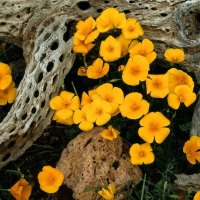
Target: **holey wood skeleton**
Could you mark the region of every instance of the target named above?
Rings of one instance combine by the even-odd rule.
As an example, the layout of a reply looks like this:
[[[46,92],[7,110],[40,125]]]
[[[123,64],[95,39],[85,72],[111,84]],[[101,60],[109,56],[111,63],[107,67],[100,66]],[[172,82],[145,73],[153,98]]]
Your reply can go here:
[[[38,0],[0,0],[0,39],[23,48],[24,56],[26,63],[26,67],[24,76],[18,88],[17,97],[11,109],[0,125],[0,167],[5,166],[8,162],[17,158],[40,136],[45,128],[50,124],[53,112],[49,107],[49,100],[58,93],[61,86],[61,78],[67,75],[73,64],[75,57],[72,51],[72,43],[73,25],[79,20],[91,16],[96,17],[104,9],[108,7],[114,7],[121,11],[125,12],[128,16],[137,18],[141,23],[145,31],[145,37],[152,39],[155,43],[156,49],[161,55],[169,47],[176,47],[183,48],[186,54],[186,60],[183,64],[186,69],[195,72],[198,79],[200,72],[200,0],[131,0],[128,2],[124,0]],[[195,135],[199,127],[199,118],[200,108],[195,110],[192,130]]]

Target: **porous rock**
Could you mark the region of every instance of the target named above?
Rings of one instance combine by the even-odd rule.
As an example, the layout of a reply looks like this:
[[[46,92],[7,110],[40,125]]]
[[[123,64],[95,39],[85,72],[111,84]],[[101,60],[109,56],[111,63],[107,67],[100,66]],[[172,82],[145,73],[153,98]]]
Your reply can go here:
[[[117,189],[117,195],[115,195],[115,200],[126,199],[125,195],[127,192],[125,191],[127,184],[133,183],[134,184],[138,184],[141,179],[142,173],[139,167],[131,165],[130,159],[127,148],[120,137],[112,141],[106,140],[101,137],[100,132],[104,129],[101,127],[97,127],[93,129],[93,130],[79,134],[76,138],[71,141],[63,151],[60,159],[56,167],[63,172],[65,177],[64,184],[65,184],[74,191],[73,195],[74,199],[79,200],[96,200],[101,199],[101,196],[97,194],[95,190],[99,187],[104,186],[110,183],[114,183]]]

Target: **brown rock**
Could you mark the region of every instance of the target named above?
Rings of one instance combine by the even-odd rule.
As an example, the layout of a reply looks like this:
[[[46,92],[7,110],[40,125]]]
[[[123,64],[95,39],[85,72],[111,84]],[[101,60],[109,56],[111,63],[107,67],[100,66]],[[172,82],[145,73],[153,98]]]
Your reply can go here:
[[[76,200],[97,200],[101,198],[94,189],[104,186],[109,184],[107,183],[114,183],[119,193],[115,198],[116,200],[123,199],[127,199],[121,194],[125,191],[127,184],[131,183],[136,184],[140,182],[142,173],[139,167],[133,166],[130,162],[130,158],[125,144],[125,147],[122,140],[120,137],[112,141],[106,140],[101,137],[100,133],[103,128],[101,127],[97,127],[92,130],[87,132],[84,132],[79,135],[69,143],[62,153],[61,157],[56,167],[63,172],[65,177],[64,183],[70,188],[74,191],[73,196]],[[126,152],[123,151],[126,149]]]

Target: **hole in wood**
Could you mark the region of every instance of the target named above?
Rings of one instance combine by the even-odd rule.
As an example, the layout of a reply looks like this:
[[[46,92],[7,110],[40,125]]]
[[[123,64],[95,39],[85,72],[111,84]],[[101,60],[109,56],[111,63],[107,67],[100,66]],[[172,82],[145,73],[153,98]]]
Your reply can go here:
[[[79,9],[84,11],[89,9],[90,7],[90,3],[87,1],[81,1],[77,3],[77,5]]]

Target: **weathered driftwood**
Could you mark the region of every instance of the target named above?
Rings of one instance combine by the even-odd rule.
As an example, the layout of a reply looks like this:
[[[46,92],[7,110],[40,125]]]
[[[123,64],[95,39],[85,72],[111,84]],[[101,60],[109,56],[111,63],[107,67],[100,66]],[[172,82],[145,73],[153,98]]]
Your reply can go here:
[[[37,138],[41,135],[43,130],[50,123],[53,112],[49,110],[49,99],[58,93],[61,83],[61,78],[67,74],[73,64],[74,56],[71,52],[72,44],[71,35],[72,26],[73,22],[89,16],[96,16],[105,8],[112,6],[128,14],[128,16],[135,17],[140,21],[144,28],[147,37],[155,41],[158,52],[162,52],[168,47],[179,47],[184,49],[187,55],[186,63],[184,63],[188,70],[194,71],[199,78],[200,70],[199,64],[200,60],[200,34],[199,30],[200,22],[200,0],[192,0],[188,1],[180,0],[130,0],[129,3],[124,0],[44,0],[0,0],[0,39],[5,41],[22,47],[24,51],[24,55],[27,65],[23,79],[20,84],[18,90],[18,95],[16,100],[7,116],[0,125],[0,165],[1,167],[10,161],[15,159],[23,153],[33,142]]]
[[[177,187],[180,190],[185,191],[196,192],[200,190],[200,174],[187,175],[185,174],[177,174],[175,175],[177,179],[176,179],[174,183],[176,188]]]

